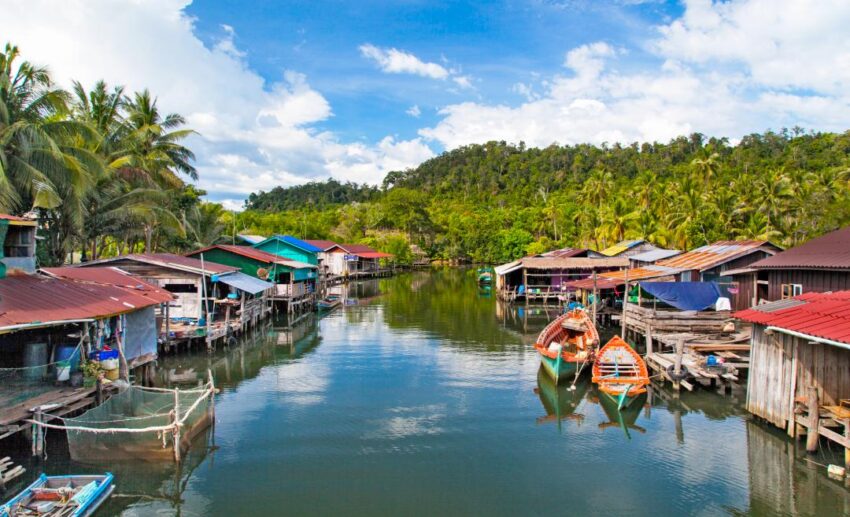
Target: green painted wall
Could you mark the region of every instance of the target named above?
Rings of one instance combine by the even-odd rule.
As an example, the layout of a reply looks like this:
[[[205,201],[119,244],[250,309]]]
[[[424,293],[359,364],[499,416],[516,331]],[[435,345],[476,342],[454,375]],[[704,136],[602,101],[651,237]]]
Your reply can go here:
[[[308,263],[314,265],[318,265],[318,257],[316,253],[305,251],[291,244],[279,239],[272,238],[253,246],[263,251],[277,255],[292,260]]]
[[[294,281],[297,282],[315,279],[316,275],[315,270],[306,269],[294,269],[286,266],[278,265],[276,266],[264,263],[251,258],[236,254],[222,249],[214,248],[203,253],[205,260],[212,262],[239,268],[241,272],[259,279],[257,273],[258,269],[263,268],[270,270],[275,268],[278,277],[274,283],[289,283],[283,281],[284,274],[294,272]],[[199,253],[189,255],[194,258],[199,258]]]

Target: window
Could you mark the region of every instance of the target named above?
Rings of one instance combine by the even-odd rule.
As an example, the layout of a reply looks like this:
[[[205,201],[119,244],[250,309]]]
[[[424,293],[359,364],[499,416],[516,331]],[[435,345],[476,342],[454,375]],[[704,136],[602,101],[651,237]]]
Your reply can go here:
[[[786,299],[801,295],[803,293],[802,284],[781,284],[781,299]]]

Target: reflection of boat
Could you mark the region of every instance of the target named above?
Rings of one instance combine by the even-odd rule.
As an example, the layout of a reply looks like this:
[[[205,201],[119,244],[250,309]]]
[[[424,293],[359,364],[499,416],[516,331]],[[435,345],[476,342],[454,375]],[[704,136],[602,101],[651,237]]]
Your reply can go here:
[[[537,386],[535,391],[538,395],[548,416],[536,418],[538,424],[557,420],[559,430],[563,419],[584,420],[584,415],[576,412],[590,385],[589,379],[585,377],[580,377],[573,390],[566,386],[558,386],[549,375],[545,373],[542,366],[538,371]]]
[[[329,294],[324,298],[316,303],[319,311],[329,311],[333,309],[341,304],[341,300],[339,295]]]
[[[605,429],[609,427],[620,427],[629,439],[630,437],[629,429],[636,430],[641,433],[646,433],[645,429],[635,424],[636,421],[644,405],[647,396],[645,392],[637,396],[630,405],[619,409],[616,401],[612,398],[600,392],[599,403],[609,420],[608,422],[599,424],[600,429]]]
[[[617,408],[621,409],[630,405],[641,395],[646,393],[646,386],[650,383],[646,365],[642,358],[623,340],[618,336],[614,336],[597,354],[593,367],[593,382],[598,384],[601,398],[609,397],[616,402]]]
[[[5,517],[30,516],[29,515],[74,517],[91,515],[114,490],[113,474],[107,473],[103,475],[82,475],[48,476],[43,474],[35,481],[15,497],[0,507],[0,516]]]
[[[493,277],[493,271],[489,268],[478,268],[478,284],[488,284],[492,283]]]
[[[582,309],[574,309],[550,322],[543,330],[538,337],[535,347],[541,357],[541,362],[545,370],[558,382],[575,373],[587,363],[592,362],[595,350],[599,340],[598,332],[587,313]]]

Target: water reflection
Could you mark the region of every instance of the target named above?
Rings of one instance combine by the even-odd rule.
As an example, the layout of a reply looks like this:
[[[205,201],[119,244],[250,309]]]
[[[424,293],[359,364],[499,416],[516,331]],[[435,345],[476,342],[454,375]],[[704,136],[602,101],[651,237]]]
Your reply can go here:
[[[292,322],[277,321],[250,334],[237,346],[212,353],[161,358],[159,383],[191,386],[203,380],[210,368],[223,390],[216,400],[217,426],[191,449],[185,465],[124,463],[98,467],[73,463],[61,449],[61,437],[53,432],[46,464],[21,458],[30,480],[39,473],[95,472],[109,467],[116,473],[120,497],[111,498],[102,515],[186,514],[193,515],[345,514],[462,515],[570,514],[689,515],[743,514],[760,515],[842,515],[850,510],[846,487],[830,479],[787,436],[752,422],[741,407],[742,394],[724,397],[708,392],[680,393],[653,387],[644,405],[624,414],[606,407],[586,375],[570,390],[569,385],[557,386],[539,371],[539,359],[530,344],[543,326],[558,313],[558,307],[506,307],[478,292],[475,271],[439,270],[351,284],[345,296],[353,302],[321,318],[312,315]],[[835,454],[810,458],[820,463],[841,462]]]

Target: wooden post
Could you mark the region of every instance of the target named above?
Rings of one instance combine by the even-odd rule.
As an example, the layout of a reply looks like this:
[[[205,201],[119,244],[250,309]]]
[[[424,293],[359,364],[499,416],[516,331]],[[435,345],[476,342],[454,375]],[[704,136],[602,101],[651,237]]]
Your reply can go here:
[[[35,456],[42,457],[44,448],[44,429],[41,425],[33,424],[33,428],[32,455]],[[40,405],[35,410],[33,420],[39,423],[43,421],[43,413]]]
[[[844,435],[847,440],[850,440],[850,419],[846,419],[843,421],[844,429]],[[845,468],[850,468],[850,448],[845,447],[844,455],[845,461]]]
[[[809,422],[806,443],[806,450],[809,452],[814,452],[817,450],[819,435],[818,429],[819,425],[819,407],[817,391],[816,387],[810,386],[807,391],[808,418]]]
[[[173,438],[174,458],[177,463],[181,463],[181,454],[180,445],[181,437],[180,410],[179,389],[175,387],[174,394],[174,423]]]
[[[166,350],[170,348],[170,302],[166,302],[164,305],[165,327],[165,340]]]
[[[202,281],[202,297],[203,307],[202,312],[205,316],[206,338],[206,346],[208,352],[212,350],[212,339],[210,327],[211,323],[209,309],[207,303],[206,278],[204,258],[204,254],[202,252],[200,255],[202,274],[201,283]],[[179,462],[179,453],[177,462]]]
[[[675,357],[674,368],[674,372],[675,378],[673,382],[673,386],[676,391],[679,391],[680,389],[679,375],[681,374],[681,369],[683,357],[684,347],[684,338],[679,338],[676,343]]]
[[[646,356],[649,356],[653,354],[653,349],[652,330],[650,325],[646,325],[646,330],[645,340],[646,346]]]
[[[621,326],[621,334],[625,340],[626,322],[626,311],[628,300],[629,278],[629,271],[630,270],[626,269],[625,274],[625,281],[623,299],[623,306]]]
[[[527,304],[529,297],[530,292],[529,294],[528,276],[527,269],[523,267],[523,284],[525,287],[525,300]]]
[[[593,295],[592,316],[592,320],[595,326],[597,323],[597,314],[598,298],[597,277],[597,273],[595,269],[593,272]]]
[[[796,342],[792,342],[792,357],[790,393],[788,403],[789,407],[788,411],[789,417],[787,428],[787,431],[790,437],[795,437],[796,429],[796,417],[795,412],[796,406],[795,402],[796,394],[797,370],[798,356],[798,346]]]

